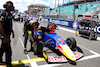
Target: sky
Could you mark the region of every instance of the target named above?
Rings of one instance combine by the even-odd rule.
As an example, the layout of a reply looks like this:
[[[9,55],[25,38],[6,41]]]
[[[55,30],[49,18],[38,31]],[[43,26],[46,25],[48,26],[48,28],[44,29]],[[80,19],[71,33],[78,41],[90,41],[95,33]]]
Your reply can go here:
[[[8,1],[12,1],[14,3],[15,9],[17,9],[21,12],[22,12],[28,9],[27,5],[28,6],[34,4],[43,4],[51,7],[52,8],[56,7],[55,6],[55,0],[0,0],[0,9],[3,9],[3,4],[4,4]],[[62,5],[63,4],[63,0],[59,0],[59,4]],[[69,2],[69,0],[64,0],[64,4],[65,3]],[[58,0],[56,0],[56,6],[58,4]]]

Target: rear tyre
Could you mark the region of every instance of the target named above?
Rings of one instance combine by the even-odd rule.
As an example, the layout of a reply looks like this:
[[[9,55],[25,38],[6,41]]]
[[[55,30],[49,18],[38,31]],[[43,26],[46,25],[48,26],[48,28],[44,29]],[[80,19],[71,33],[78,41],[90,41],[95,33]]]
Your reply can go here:
[[[83,34],[82,31],[82,29],[79,29],[79,34]]]
[[[83,35],[86,35],[87,30],[85,28],[83,31]]]
[[[72,51],[74,51],[76,47],[76,40],[72,37],[69,38],[68,39],[67,37],[66,42]]]

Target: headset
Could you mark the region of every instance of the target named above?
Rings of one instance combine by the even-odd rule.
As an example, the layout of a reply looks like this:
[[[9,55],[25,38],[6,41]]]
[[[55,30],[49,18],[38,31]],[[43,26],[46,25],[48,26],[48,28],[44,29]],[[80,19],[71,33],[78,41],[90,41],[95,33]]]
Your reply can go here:
[[[13,7],[13,11],[15,7],[13,6],[13,2],[9,1],[7,1],[3,6],[3,8],[6,8],[8,3],[11,3]]]

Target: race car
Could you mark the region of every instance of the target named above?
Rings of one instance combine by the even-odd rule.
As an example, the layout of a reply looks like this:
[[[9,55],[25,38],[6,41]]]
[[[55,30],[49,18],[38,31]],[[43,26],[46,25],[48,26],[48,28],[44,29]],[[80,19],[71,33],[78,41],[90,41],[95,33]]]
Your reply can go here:
[[[43,54],[44,58],[49,62],[47,63],[54,62],[61,62],[74,61],[78,60],[84,56],[82,55],[84,55],[82,50],[75,44],[77,44],[75,39],[72,37],[70,37],[65,40],[61,37],[56,34],[55,31],[55,30],[59,29],[58,28],[54,23],[45,21],[40,23],[37,35],[38,35],[35,40],[35,41],[37,45],[34,45],[34,53],[37,54]],[[63,55],[60,57],[56,57],[48,56],[46,52],[48,50],[44,51],[43,52],[43,48],[46,46],[47,47],[51,47],[57,51],[58,51]]]

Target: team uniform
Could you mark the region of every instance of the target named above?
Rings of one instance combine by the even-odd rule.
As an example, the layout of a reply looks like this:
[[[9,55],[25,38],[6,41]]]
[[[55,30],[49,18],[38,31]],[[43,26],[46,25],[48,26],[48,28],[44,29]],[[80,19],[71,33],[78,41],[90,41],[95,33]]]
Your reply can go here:
[[[30,20],[26,20],[28,21],[25,21],[24,26],[24,47],[25,49],[27,45],[28,35],[28,31],[26,30],[28,30],[27,26]],[[32,42],[30,42],[31,46],[30,52],[32,49]],[[24,50],[24,53],[27,54],[27,52],[28,51]]]
[[[6,64],[11,65],[11,61],[13,61],[11,59],[12,53],[10,41],[10,36],[12,31],[13,33],[12,24],[12,14],[10,12],[4,11],[0,14],[0,23],[4,23],[4,24],[3,28],[6,35],[9,40],[9,43],[3,43],[3,39],[2,42],[0,50],[0,61],[2,61],[2,58],[5,51],[5,57],[6,55],[5,61],[6,59]]]

